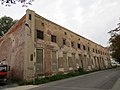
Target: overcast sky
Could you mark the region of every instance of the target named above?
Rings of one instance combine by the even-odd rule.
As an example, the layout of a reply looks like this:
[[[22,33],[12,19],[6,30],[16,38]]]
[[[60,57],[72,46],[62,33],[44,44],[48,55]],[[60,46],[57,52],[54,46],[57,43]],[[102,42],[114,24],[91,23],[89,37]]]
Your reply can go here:
[[[4,16],[4,15],[12,17],[14,19],[20,19],[25,13],[28,8],[35,11],[38,14],[68,29],[93,41],[104,46],[107,46],[109,37],[108,31],[114,29],[119,21],[120,13],[120,0],[36,0],[31,4],[33,5],[26,7],[20,7],[23,5],[19,4],[13,5],[10,7],[6,7],[0,4],[0,17]]]

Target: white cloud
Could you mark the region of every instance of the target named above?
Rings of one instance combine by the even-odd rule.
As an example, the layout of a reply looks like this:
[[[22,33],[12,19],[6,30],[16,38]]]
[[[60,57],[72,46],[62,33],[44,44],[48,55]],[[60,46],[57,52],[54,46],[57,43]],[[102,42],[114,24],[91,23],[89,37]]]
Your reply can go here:
[[[118,19],[120,15],[119,9],[120,7],[120,0],[51,0],[35,0],[33,3],[33,5],[28,7],[29,8],[33,10],[40,15],[48,19],[65,27],[71,30],[96,42],[103,45],[107,45],[108,38],[109,36],[107,33],[107,32],[115,27],[118,22]],[[15,19],[18,19],[22,17],[25,13],[27,8],[22,8],[21,5],[16,5],[9,7],[7,7],[0,5],[0,15],[1,17],[5,15],[9,16]]]

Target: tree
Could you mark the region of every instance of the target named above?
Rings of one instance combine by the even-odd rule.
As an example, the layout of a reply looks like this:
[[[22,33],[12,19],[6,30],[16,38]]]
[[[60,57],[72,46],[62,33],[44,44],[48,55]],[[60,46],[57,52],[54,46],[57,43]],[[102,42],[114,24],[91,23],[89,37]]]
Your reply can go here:
[[[109,32],[111,36],[109,40],[110,44],[110,49],[112,58],[113,58],[118,62],[120,63],[120,23],[119,23],[117,28],[116,28],[113,30],[112,30]]]
[[[11,27],[13,25],[18,21],[16,20],[14,20],[10,17],[4,16],[0,18],[0,36],[1,36],[8,31]]]
[[[10,6],[18,3],[22,3],[23,4],[22,7],[27,7],[28,5],[32,5],[32,2],[35,0],[0,0],[1,4],[6,6]]]

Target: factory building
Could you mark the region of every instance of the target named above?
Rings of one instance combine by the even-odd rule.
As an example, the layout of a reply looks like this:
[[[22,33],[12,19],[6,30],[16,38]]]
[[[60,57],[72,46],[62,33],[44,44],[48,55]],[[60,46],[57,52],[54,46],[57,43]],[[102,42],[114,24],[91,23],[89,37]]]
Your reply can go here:
[[[8,65],[10,65],[11,69],[10,73],[11,77],[21,79],[29,80],[35,77],[40,76],[45,76],[59,73],[60,72],[66,73],[73,70],[77,70],[79,68],[83,68],[88,71],[93,70],[103,69],[106,68],[111,67],[109,52],[108,48],[102,46],[94,42],[63,27],[49,20],[48,20],[41,16],[37,14],[33,11],[28,9],[23,17],[14,25],[11,28],[4,36],[0,38],[0,61],[5,60],[7,61]]]

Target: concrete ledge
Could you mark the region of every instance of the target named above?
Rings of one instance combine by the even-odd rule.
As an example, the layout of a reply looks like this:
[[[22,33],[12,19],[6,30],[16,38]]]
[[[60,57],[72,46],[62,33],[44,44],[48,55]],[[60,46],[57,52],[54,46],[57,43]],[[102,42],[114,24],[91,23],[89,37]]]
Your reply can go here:
[[[120,90],[120,77],[116,82],[111,90]]]

